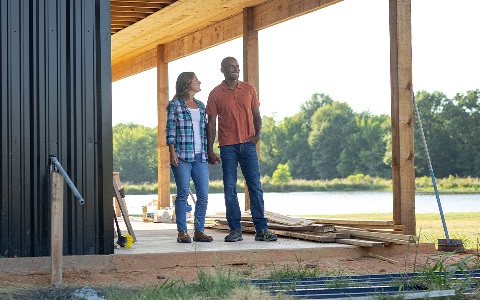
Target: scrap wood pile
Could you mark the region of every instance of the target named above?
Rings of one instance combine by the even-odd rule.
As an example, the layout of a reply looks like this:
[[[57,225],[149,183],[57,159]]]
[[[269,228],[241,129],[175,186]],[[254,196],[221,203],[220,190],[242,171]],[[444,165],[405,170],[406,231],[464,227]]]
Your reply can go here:
[[[268,219],[269,231],[280,236],[324,243],[337,243],[354,245],[366,247],[383,247],[392,244],[406,244],[418,242],[418,236],[407,235],[403,235],[404,225],[394,225],[392,221],[368,221],[352,220],[330,219],[311,219],[292,217],[265,211],[265,215]],[[224,214],[218,214],[214,216],[207,216],[207,220],[210,221],[212,229],[225,230],[229,230],[228,224]],[[251,217],[250,212],[245,212],[242,216],[242,231],[254,233],[255,229]]]

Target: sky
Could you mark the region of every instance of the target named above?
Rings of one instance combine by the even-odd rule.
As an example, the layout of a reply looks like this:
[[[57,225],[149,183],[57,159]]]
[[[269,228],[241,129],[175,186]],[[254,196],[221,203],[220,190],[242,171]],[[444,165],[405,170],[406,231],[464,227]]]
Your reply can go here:
[[[298,113],[301,105],[315,93],[327,94],[334,100],[348,103],[355,112],[369,111],[374,114],[390,114],[390,53],[388,0],[345,0],[339,3],[259,31],[259,90],[260,110],[262,115],[272,116],[278,121]],[[429,92],[440,91],[451,97],[457,94],[480,88],[480,4],[480,0],[412,0],[412,48],[413,88],[415,92],[422,90]],[[152,127],[157,127],[156,68],[112,83],[113,125],[120,123],[134,123]],[[169,63],[169,99],[174,95],[176,78],[183,71],[194,71],[202,83],[200,92],[194,96],[206,104],[209,92],[224,79],[220,69],[220,61],[227,56],[236,57],[241,67],[243,63],[243,44],[242,37],[234,40]]]

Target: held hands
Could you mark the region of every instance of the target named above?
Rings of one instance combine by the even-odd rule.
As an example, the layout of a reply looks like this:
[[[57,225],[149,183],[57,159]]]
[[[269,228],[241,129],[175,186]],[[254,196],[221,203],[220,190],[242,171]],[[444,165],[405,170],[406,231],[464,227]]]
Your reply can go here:
[[[221,163],[221,161],[219,157],[213,152],[209,152],[208,155],[208,163],[212,165],[215,165]]]

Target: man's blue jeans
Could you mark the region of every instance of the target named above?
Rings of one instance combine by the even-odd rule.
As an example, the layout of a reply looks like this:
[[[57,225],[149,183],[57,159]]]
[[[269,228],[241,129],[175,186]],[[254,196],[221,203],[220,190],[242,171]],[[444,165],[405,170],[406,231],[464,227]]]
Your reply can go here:
[[[241,213],[238,200],[236,187],[237,177],[237,168],[239,163],[248,188],[250,200],[250,206],[253,222],[256,230],[268,229],[267,220],[264,216],[264,208],[263,191],[261,186],[258,159],[255,143],[247,142],[241,144],[229,145],[220,147],[220,154],[222,163],[225,202],[226,210],[226,217],[229,224],[230,230],[241,230]]]
[[[177,188],[177,192],[175,204],[175,211],[177,230],[187,230],[186,217],[186,206],[189,195],[190,187],[190,179],[192,179],[195,187],[196,194],[196,198],[194,217],[194,230],[203,232],[208,201],[208,186],[209,182],[208,163],[201,161],[201,154],[195,154],[195,162],[189,162],[179,159],[178,162],[178,167],[170,165],[174,175]]]

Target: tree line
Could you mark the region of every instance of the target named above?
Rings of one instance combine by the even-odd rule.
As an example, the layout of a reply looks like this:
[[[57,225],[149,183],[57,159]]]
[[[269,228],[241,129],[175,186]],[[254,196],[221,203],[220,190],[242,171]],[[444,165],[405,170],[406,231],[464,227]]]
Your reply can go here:
[[[357,113],[346,103],[334,100],[328,95],[316,93],[301,105],[299,112],[278,122],[273,116],[263,116],[263,126],[260,145],[261,175],[272,177],[276,170],[278,175],[289,171],[292,178],[309,180],[341,178],[345,178],[350,175],[361,174],[389,179],[392,175],[391,126],[391,117],[385,114],[375,115],[367,111]],[[440,92],[429,93],[425,91],[416,92],[415,97],[435,176],[441,179],[450,175],[462,177],[480,177],[480,137],[477,133],[480,129],[480,89],[456,94],[452,99]],[[122,180],[134,183],[157,182],[157,129],[131,123],[129,124],[118,124],[113,127],[113,157],[114,171],[120,172]],[[414,114],[414,132],[415,176],[426,176],[430,174],[417,120]],[[221,165],[210,166],[210,180],[222,179]]]

